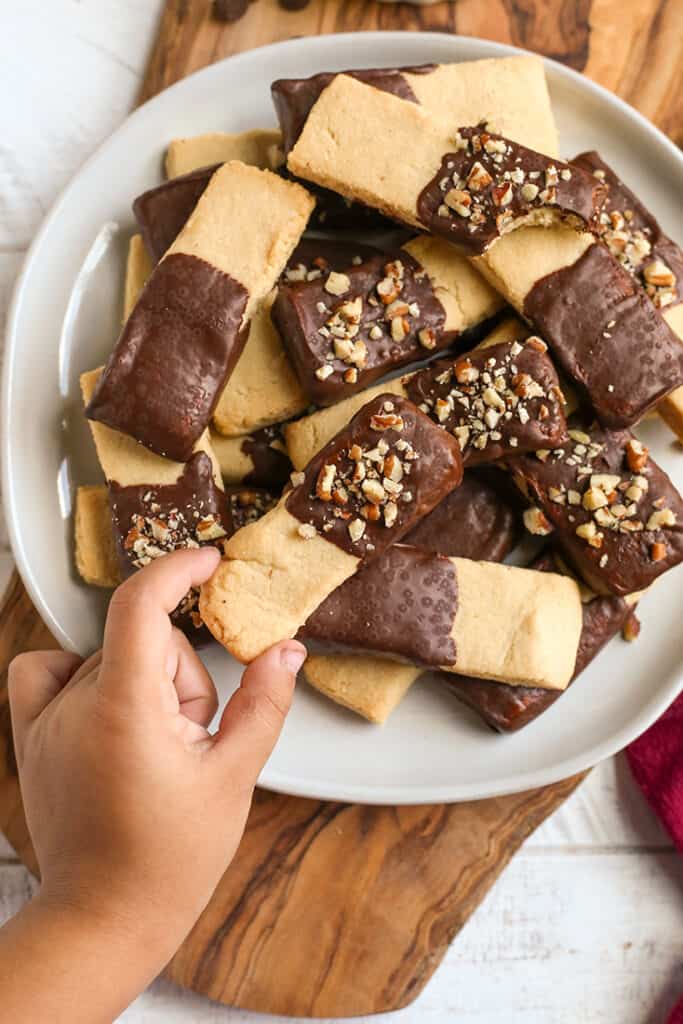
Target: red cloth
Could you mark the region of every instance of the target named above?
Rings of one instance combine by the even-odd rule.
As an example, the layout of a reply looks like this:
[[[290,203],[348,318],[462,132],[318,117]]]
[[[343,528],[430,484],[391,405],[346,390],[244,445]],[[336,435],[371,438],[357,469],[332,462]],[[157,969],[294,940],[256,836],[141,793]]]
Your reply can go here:
[[[679,851],[683,853],[683,694],[681,694],[659,720],[627,748],[626,753],[633,775],[651,806],[670,834]]]
[[[626,753],[634,778],[641,788],[650,805],[670,834],[679,851],[683,853],[683,695],[682,693],[660,719],[626,749]],[[674,1009],[667,1024],[683,1024],[683,998]]]
[[[683,1000],[681,1000],[673,1011],[671,1015],[668,1019],[667,1024],[683,1024]]]

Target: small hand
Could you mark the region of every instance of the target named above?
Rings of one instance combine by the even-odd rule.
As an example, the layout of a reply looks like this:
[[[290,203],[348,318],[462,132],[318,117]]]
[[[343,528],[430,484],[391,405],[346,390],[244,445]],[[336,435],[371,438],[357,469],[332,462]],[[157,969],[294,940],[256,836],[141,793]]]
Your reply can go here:
[[[210,676],[185,637],[171,626],[168,614],[188,590],[209,578],[220,558],[214,548],[170,554],[129,579],[114,593],[107,618],[103,649],[84,661],[63,651],[23,654],[10,665],[10,703],[24,806],[42,877],[41,901],[51,905],[75,907],[113,918],[157,953],[161,965],[174,952],[207,903],[239,844],[257,777],[274,746],[290,706],[297,671],[306,656],[303,646],[291,640],[270,649],[245,670],[240,687],[224,709],[218,732],[212,737],[207,728],[217,708],[216,690]]]

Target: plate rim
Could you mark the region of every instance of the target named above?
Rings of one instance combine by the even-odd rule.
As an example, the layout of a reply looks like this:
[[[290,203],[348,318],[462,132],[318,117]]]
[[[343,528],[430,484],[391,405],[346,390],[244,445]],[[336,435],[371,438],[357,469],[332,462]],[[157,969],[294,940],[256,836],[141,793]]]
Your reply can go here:
[[[40,617],[63,648],[74,650],[73,642],[42,595],[41,587],[31,569],[18,520],[13,483],[13,454],[10,443],[10,401],[27,276],[34,259],[68,196],[78,188],[79,179],[133,120],[145,116],[145,111],[170,93],[186,89],[193,79],[218,75],[226,63],[237,65],[262,58],[266,67],[271,54],[304,46],[314,48],[333,39],[345,42],[362,34],[368,43],[377,43],[381,53],[382,44],[390,40],[409,44],[413,38],[428,43],[431,39],[443,45],[444,32],[381,31],[333,33],[282,40],[236,53],[196,71],[169,86],[134,110],[99,144],[60,191],[38,229],[24,257],[13,288],[6,321],[0,409],[2,499],[10,545],[17,570]],[[451,803],[502,796],[556,783],[588,770],[619,751],[648,728],[683,690],[683,661],[665,692],[648,700],[626,726],[581,754],[552,765],[552,769],[536,769],[518,774],[507,785],[495,782],[452,782],[439,785],[398,783],[395,788],[387,785],[334,784],[291,775],[265,767],[258,784],[276,792],[301,797],[383,805]],[[478,37],[446,34],[456,47],[461,45],[473,51],[468,60],[484,59],[493,56],[534,56],[542,59],[547,70],[622,112],[664,150],[683,175],[683,154],[664,133],[627,101],[583,74],[551,58],[518,47]],[[498,735],[491,740],[505,743],[505,735]]]

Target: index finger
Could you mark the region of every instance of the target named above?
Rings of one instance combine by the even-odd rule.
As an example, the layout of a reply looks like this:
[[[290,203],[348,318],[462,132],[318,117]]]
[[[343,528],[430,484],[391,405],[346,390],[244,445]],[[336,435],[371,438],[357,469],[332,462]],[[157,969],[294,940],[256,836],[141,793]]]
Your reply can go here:
[[[172,626],[169,616],[192,587],[198,586],[209,578],[221,560],[217,548],[208,546],[200,549],[180,550],[159,558],[124,582],[115,592],[110,603],[105,627],[100,682],[104,687],[113,679],[119,694],[124,686],[128,692],[140,693],[153,679],[155,687],[165,672],[166,655],[172,634]]]

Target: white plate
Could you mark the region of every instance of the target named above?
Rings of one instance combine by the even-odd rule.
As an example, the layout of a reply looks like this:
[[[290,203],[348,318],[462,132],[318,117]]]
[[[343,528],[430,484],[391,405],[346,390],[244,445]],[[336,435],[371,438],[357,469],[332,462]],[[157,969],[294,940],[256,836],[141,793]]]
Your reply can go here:
[[[71,509],[75,485],[101,479],[78,396],[78,374],[104,361],[116,337],[120,310],[125,242],[133,226],[131,198],[160,179],[162,154],[169,139],[214,130],[238,130],[274,124],[268,85],[275,77],[308,75],[326,69],[466,60],[514,53],[510,47],[448,35],[386,32],[305,38],[250,51],[210,67],[177,84],[135,112],[87,163],[55,205],[33,244],[17,287],[9,320],[4,373],[3,448],[5,505],[16,561],[35,605],[61,644],[83,653],[99,645],[105,597],[77,581],[73,566]],[[417,684],[384,728],[372,727],[301,685],[282,738],[260,781],[269,788],[313,797],[395,804],[480,798],[547,784],[590,766],[624,746],[659,715],[680,690],[683,640],[680,624],[680,575],[669,573],[642,604],[643,633],[635,646],[616,640],[557,704],[520,734],[503,737],[493,734],[435,683]],[[673,145],[631,108],[576,73],[548,61],[547,73],[565,156],[596,147],[640,193],[676,239],[683,241],[680,200],[683,189],[683,159]],[[683,462],[664,427],[655,421],[643,431],[656,456],[681,487]],[[224,699],[238,679],[235,663],[217,647],[205,656]]]

